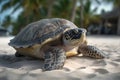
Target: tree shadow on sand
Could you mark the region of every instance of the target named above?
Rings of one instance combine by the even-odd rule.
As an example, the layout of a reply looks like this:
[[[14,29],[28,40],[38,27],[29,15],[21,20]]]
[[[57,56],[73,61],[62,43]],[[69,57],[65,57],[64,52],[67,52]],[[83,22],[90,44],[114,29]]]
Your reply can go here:
[[[4,67],[18,69],[18,68],[23,69],[33,70],[38,69],[42,69],[43,63],[44,63],[43,60],[33,58],[29,57],[15,57],[15,55],[13,54],[0,54],[0,67]]]

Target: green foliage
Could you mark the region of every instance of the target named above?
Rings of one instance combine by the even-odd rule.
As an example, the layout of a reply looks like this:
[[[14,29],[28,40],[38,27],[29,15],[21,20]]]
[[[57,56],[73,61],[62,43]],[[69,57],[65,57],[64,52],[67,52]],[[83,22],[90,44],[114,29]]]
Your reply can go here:
[[[9,26],[11,23],[12,25],[11,18],[8,14],[8,16],[6,16],[3,24],[2,24],[6,29],[8,25]]]
[[[95,22],[100,21],[100,17],[99,17],[93,14],[96,12],[97,8],[96,8],[93,10],[90,9],[92,3],[91,0],[87,0],[84,5],[83,16],[84,16],[83,27],[86,28],[90,25],[93,21]],[[83,26],[80,26],[80,20],[81,16],[79,16],[81,11],[80,9],[81,7],[80,5],[77,9],[76,17],[75,22],[76,25],[77,23],[77,26],[81,27]],[[95,20],[96,21],[94,21],[94,20]]]
[[[16,21],[12,22],[10,16],[8,16],[5,20],[2,25],[4,26],[8,26],[8,25],[12,24],[14,28],[13,29],[13,34],[17,34],[20,30],[28,24],[32,22],[36,21],[42,18],[45,18],[46,16],[46,7],[41,4],[41,1],[44,5],[45,4],[44,0],[18,0],[20,1],[16,0],[11,0],[13,1],[9,0],[7,1],[6,1],[2,7],[1,13],[2,12],[3,12],[8,9],[13,8],[14,8],[12,12],[13,13],[17,11],[18,9],[23,8],[23,11],[22,12],[18,17]]]
[[[58,1],[54,4],[53,9],[53,17],[56,17],[57,15],[57,17],[69,19],[71,10],[71,0],[56,0]]]
[[[0,0],[1,4],[3,1],[4,5],[3,5],[1,10],[0,14],[1,13],[11,8],[13,8],[13,10],[11,14],[12,14],[21,8],[24,10],[19,14],[19,15],[17,19],[13,21],[11,16],[9,14],[6,18],[2,25],[6,27],[10,25],[13,25],[13,33],[11,34],[16,34],[23,28],[28,24],[32,22],[37,21],[43,18],[48,18],[47,13],[48,15],[49,7],[47,7],[51,4],[50,1],[51,0]],[[70,15],[72,11],[71,12],[72,8],[72,4],[74,0],[54,0],[52,7],[52,12],[51,17],[56,17],[68,19],[70,20]],[[93,15],[97,8],[92,11],[90,10],[91,2],[93,0],[83,0],[84,2],[84,10],[83,14],[84,18],[84,26],[87,27],[95,20],[95,21],[99,21],[100,18],[97,16],[95,16]],[[77,6],[75,18],[75,24],[78,26],[80,26],[80,20],[81,16],[80,15],[81,6]],[[99,0],[95,0],[96,1],[100,4]],[[81,2],[78,0],[78,4],[79,3]]]

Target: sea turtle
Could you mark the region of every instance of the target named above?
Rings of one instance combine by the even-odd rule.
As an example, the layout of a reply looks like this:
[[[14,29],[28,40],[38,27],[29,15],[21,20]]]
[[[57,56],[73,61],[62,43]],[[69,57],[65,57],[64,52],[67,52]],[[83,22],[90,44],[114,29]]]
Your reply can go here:
[[[23,29],[22,29],[20,33],[17,34],[15,38],[10,41],[9,45],[15,48],[16,51],[15,56],[19,57],[22,56],[29,56],[41,59],[45,59],[44,60],[43,70],[46,71],[58,69],[60,69],[62,68],[67,57],[73,56],[81,53],[84,55],[82,56],[87,56],[95,58],[104,58],[104,55],[102,51],[101,51],[97,48],[93,46],[87,45],[86,33],[86,29],[82,28],[78,28],[76,25],[69,21],[65,19],[57,18],[53,18],[49,19],[41,19],[40,21],[34,22],[28,25]]]

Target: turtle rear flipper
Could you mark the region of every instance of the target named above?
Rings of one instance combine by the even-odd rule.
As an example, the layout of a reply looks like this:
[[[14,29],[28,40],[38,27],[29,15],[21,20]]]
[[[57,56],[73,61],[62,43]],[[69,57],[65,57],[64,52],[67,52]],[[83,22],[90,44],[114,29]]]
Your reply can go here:
[[[78,48],[78,53],[84,54],[82,55],[85,56],[99,59],[105,58],[106,56],[103,51],[94,46],[88,45],[83,45]]]
[[[55,48],[51,48],[49,49],[45,52],[44,57],[45,61],[44,62],[43,71],[48,71],[58,69],[62,69],[63,66],[65,61],[66,57],[65,53],[63,49]]]

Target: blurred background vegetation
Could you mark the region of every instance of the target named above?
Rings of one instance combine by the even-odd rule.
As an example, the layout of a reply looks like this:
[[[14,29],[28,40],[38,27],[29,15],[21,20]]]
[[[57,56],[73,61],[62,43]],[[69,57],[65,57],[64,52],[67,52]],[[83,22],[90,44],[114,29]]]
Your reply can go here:
[[[119,8],[118,10],[120,11],[120,0],[0,0],[1,10],[0,8],[0,13],[2,14],[6,12],[7,14],[7,10],[13,9],[12,10],[11,14],[7,15],[6,15],[4,19],[2,19],[1,23],[0,27],[1,26],[7,29],[8,27],[12,26],[12,30],[11,34],[14,35],[15,35],[23,28],[28,24],[32,22],[37,21],[44,18],[53,18],[55,17],[60,18],[64,18],[69,20],[73,22],[79,27],[83,27],[87,29],[92,33],[91,28],[95,30],[97,28],[95,27],[91,27],[92,24],[92,26],[94,25],[98,27],[101,25],[104,26],[104,24],[107,24],[103,22],[107,21],[106,22],[110,19],[105,20],[107,19],[102,16],[106,15],[104,10],[100,13],[102,14],[95,14],[99,6],[91,10],[91,7],[93,2],[99,5],[101,5],[101,3],[112,3],[113,5],[113,10],[117,8]],[[17,12],[18,12],[19,12],[19,15],[15,18],[14,19],[11,15]],[[117,31],[118,27],[114,29],[117,30],[112,32],[115,34],[117,34]],[[102,32],[103,26],[101,30],[101,28],[98,29]],[[117,22],[120,22],[119,17]],[[97,34],[100,33],[98,30],[97,33]],[[96,33],[94,30],[93,33]],[[105,31],[103,32],[104,34],[105,32]],[[114,23],[117,24],[119,23]],[[115,28],[110,28],[113,29]],[[119,15],[120,17],[120,14]]]

